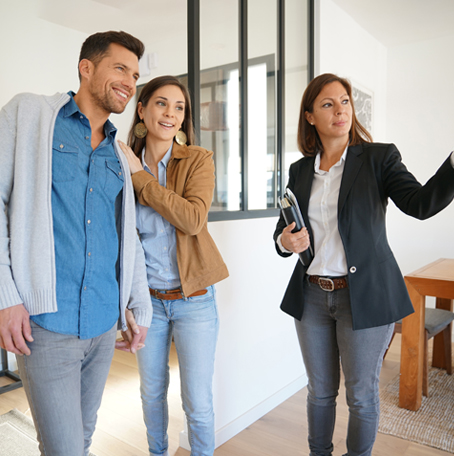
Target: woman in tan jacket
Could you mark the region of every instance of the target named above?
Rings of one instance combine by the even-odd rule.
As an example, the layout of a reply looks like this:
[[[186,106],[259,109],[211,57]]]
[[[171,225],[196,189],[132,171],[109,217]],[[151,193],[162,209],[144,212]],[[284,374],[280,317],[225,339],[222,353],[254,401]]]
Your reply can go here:
[[[187,419],[192,456],[212,456],[214,449],[214,417],[212,401],[212,382],[216,341],[218,332],[218,320],[214,284],[228,276],[228,271],[216,246],[207,229],[207,218],[213,195],[215,179],[212,152],[193,145],[194,137],[190,101],[187,89],[173,76],[163,76],[151,80],[141,91],[133,124],[129,136],[129,147],[119,142],[128,160],[137,201],[136,209],[137,227],[145,253],[153,314],[152,323],[143,349],[137,353],[141,380],[141,393],[150,455],[168,455],[168,422],[167,392],[169,380],[169,351],[173,336],[179,360],[183,406]]]

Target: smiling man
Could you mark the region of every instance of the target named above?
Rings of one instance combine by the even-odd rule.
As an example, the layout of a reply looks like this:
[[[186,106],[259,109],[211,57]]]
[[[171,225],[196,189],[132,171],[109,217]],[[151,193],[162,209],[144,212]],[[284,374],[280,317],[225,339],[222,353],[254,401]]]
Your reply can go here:
[[[131,351],[136,351],[144,341],[152,316],[143,252],[135,230],[134,198],[128,165],[115,141],[116,129],[108,119],[111,113],[121,113],[135,93],[138,76],[138,62],[144,51],[143,43],[126,32],[109,32],[92,34],[83,44],[79,60],[79,92],[46,96],[19,94],[0,110],[0,163],[0,336],[0,346],[15,354],[37,431],[41,454],[51,456],[79,456],[88,454],[104,387],[114,350],[117,322],[126,330],[125,308],[131,309],[140,328],[131,343]]]

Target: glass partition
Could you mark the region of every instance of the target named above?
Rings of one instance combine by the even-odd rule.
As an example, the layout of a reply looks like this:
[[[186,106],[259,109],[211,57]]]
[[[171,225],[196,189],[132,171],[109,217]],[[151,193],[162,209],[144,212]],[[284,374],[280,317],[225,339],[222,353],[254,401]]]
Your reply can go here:
[[[302,155],[297,146],[297,128],[301,101],[303,93],[308,83],[309,76],[308,67],[308,29],[300,24],[308,24],[308,8],[307,1],[295,0],[285,0],[285,83],[285,117],[284,135],[285,139],[284,170],[284,186],[288,181],[288,170],[291,164],[302,157]]]
[[[249,0],[248,5],[248,145],[247,153],[248,161],[248,210],[276,208],[276,145],[276,79],[275,75],[277,51],[277,0]]]
[[[238,19],[239,9],[239,2],[215,0],[200,0],[200,110],[201,114],[200,141],[201,146],[214,152],[214,159],[216,170],[216,184],[211,211],[238,211],[241,207],[242,183],[241,184],[242,159],[240,152],[240,138],[241,130],[240,126],[239,53],[239,23]]]

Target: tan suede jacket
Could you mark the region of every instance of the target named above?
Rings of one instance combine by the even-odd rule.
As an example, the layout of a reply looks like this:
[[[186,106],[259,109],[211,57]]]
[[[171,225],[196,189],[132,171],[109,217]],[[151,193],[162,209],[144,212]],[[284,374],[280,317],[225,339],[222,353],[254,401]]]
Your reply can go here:
[[[137,198],[140,204],[150,206],[168,221],[176,228],[177,250],[177,260],[182,289],[185,296],[214,284],[228,277],[229,273],[222,257],[208,231],[207,225],[208,213],[211,205],[215,183],[214,164],[212,157],[213,153],[197,146],[181,146],[174,142],[171,157],[167,167],[167,188],[162,187],[156,178],[145,171],[140,171],[132,175],[132,180]]]

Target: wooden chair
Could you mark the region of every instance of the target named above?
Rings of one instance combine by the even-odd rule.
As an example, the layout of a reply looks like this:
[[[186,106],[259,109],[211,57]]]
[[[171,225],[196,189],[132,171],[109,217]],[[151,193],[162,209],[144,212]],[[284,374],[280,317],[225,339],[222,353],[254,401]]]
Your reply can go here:
[[[423,395],[428,397],[428,340],[440,333],[443,332],[444,350],[444,355],[446,370],[449,375],[452,375],[452,323],[454,319],[454,313],[450,311],[436,308],[425,308],[425,331],[424,354],[423,381]],[[396,322],[394,332],[389,345],[390,346],[394,338],[395,333],[402,333],[402,320]],[[384,357],[385,359],[389,346],[385,353]]]

